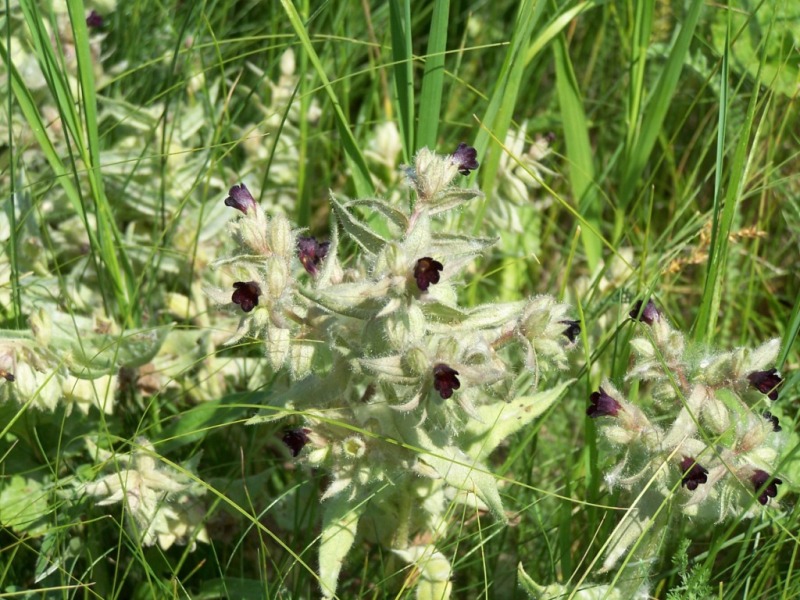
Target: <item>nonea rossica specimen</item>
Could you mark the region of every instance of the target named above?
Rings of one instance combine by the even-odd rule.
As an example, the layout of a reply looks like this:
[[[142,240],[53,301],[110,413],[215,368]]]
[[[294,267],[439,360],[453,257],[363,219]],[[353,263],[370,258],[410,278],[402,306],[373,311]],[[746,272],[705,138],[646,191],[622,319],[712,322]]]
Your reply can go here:
[[[754,349],[742,348],[726,352],[711,352],[689,347],[680,332],[672,328],[654,301],[636,302],[629,314],[639,334],[630,341],[634,359],[625,379],[632,391],[630,398],[606,379],[591,396],[585,413],[593,419],[606,443],[606,455],[616,454],[620,460],[606,472],[605,479],[609,488],[622,487],[637,498],[606,546],[604,569],[613,568],[638,538],[644,535],[654,543],[639,543],[634,555],[643,560],[667,527],[668,510],[662,510],[667,501],[694,522],[718,523],[729,518],[743,518],[774,509],[781,480],[777,474],[781,449],[785,441],[778,419],[767,409],[779,396],[782,380],[773,366],[781,346],[776,338]]]
[[[350,200],[333,194],[330,240],[324,242],[297,232],[283,216],[268,217],[244,185],[233,187],[226,203],[240,213],[232,223],[235,252],[218,262],[230,278],[230,287],[208,292],[242,317],[234,341],[247,337],[261,340],[276,383],[265,396],[264,408],[250,421],[254,424],[292,417],[281,435],[293,460],[326,470],[330,482],[322,495],[323,521],[319,547],[319,578],[324,597],[334,597],[341,569],[361,527],[416,568],[418,597],[449,598],[451,563],[436,545],[447,534],[453,502],[506,521],[496,477],[491,473],[486,458],[503,440],[531,422],[561,396],[569,382],[539,390],[545,373],[566,367],[566,354],[581,330],[565,305],[546,295],[519,301],[466,307],[459,302],[458,289],[464,282],[463,272],[473,258],[491,246],[495,240],[442,229],[436,217],[482,195],[479,191],[458,187],[453,181],[479,167],[475,150],[462,144],[449,156],[422,149],[405,171],[416,198],[409,209],[377,198]],[[356,255],[343,260],[339,234],[350,238]]]

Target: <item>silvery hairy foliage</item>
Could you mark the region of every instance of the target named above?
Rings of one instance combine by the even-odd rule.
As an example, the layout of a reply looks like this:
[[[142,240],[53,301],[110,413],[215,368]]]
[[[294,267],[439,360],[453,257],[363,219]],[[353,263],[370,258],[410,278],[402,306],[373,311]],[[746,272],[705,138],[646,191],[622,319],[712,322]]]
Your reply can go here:
[[[629,491],[636,498],[605,547],[604,571],[614,568],[633,543],[643,537],[636,550],[637,557],[646,559],[666,530],[668,510],[662,510],[668,503],[692,521],[711,523],[734,518],[747,518],[779,509],[776,498],[781,481],[777,474],[786,437],[771,406],[777,399],[782,380],[774,366],[781,345],[776,338],[754,349],[740,348],[725,352],[713,352],[691,347],[652,301],[638,302],[630,313],[638,332],[631,341],[634,358],[626,376],[627,395],[607,380],[591,395],[587,415],[595,420],[607,447],[606,454],[617,456],[617,463],[606,471],[606,485]]]
[[[285,375],[286,386],[270,390],[252,424],[300,416],[303,427],[286,430],[283,439],[299,462],[328,471],[330,482],[321,499],[324,508],[318,567],[323,597],[334,597],[341,568],[357,536],[360,523],[367,523],[375,537],[416,568],[418,598],[449,598],[451,562],[435,545],[447,535],[448,511],[455,502],[507,521],[498,486],[486,459],[510,435],[526,426],[560,397],[569,382],[539,390],[542,374],[566,367],[567,352],[581,329],[568,315],[568,307],[545,295],[520,301],[464,307],[457,294],[470,261],[493,245],[494,240],[440,229],[436,219],[482,195],[479,191],[455,186],[454,180],[478,167],[475,150],[463,144],[450,156],[422,149],[405,171],[415,198],[410,209],[374,197],[354,200],[331,194],[330,241],[323,242],[299,234],[282,215],[268,217],[244,185],[233,186],[225,203],[241,212],[231,229],[235,249],[217,264],[229,278],[231,288],[209,290],[209,295],[244,315],[231,343],[245,338],[261,340],[270,368]],[[344,239],[350,239],[356,256],[344,255]]]

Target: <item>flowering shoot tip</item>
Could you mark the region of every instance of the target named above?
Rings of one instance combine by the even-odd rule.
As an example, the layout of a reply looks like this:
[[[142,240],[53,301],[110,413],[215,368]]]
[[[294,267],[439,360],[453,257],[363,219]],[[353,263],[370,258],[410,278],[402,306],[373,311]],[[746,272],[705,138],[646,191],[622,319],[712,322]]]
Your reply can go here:
[[[444,364],[440,363],[433,367],[434,388],[440,395],[442,399],[448,399],[453,395],[453,391],[460,388],[460,383],[457,377],[459,372]]]
[[[258,300],[261,290],[258,284],[252,280],[248,282],[235,282],[233,286],[235,290],[232,295],[232,302],[241,306],[242,310],[246,312],[252,311],[254,307],[258,305]]]
[[[464,143],[460,143],[455,152],[451,155],[451,159],[454,164],[457,165],[459,173],[463,175],[469,175],[472,170],[476,170],[479,166],[479,162],[476,160],[477,156],[477,150],[473,147],[469,146]]]
[[[416,263],[413,272],[419,290],[425,292],[431,284],[437,284],[440,280],[440,273],[443,269],[443,264],[429,257],[422,257]]]
[[[242,184],[232,186],[229,191],[229,196],[224,200],[225,205],[240,210],[243,214],[247,214],[250,210],[255,208],[256,204],[255,200],[243,182]]]

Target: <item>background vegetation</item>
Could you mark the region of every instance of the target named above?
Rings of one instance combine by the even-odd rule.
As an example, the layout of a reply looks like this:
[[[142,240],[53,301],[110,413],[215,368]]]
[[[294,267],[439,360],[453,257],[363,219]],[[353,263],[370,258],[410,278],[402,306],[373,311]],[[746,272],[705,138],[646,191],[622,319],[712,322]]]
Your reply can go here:
[[[272,378],[258,345],[224,348],[239,319],[209,302],[203,288],[219,283],[210,262],[225,255],[225,197],[230,186],[244,181],[269,212],[283,212],[316,235],[327,236],[328,190],[355,196],[408,197],[400,166],[426,145],[448,154],[463,140],[477,147],[481,168],[470,177],[486,197],[447,224],[453,229],[501,236],[497,247],[474,266],[461,290],[470,304],[550,292],[573,304],[584,327],[572,367],[578,379],[562,402],[493,457],[513,526],[499,526],[486,515],[452,513],[459,535],[438,544],[455,566],[455,598],[519,598],[517,563],[540,582],[605,581],[592,562],[628,500],[603,486],[604,457],[585,412],[588,397],[604,375],[620,381],[628,368],[631,325],[625,318],[635,297],[652,295],[672,322],[698,344],[726,349],[781,338],[780,368],[786,380],[773,410],[790,439],[779,475],[785,482],[767,517],[707,526],[677,517],[650,570],[653,596],[789,598],[798,596],[797,434],[800,206],[798,87],[800,83],[800,5],[792,0],[705,3],[699,0],[537,1],[437,0],[423,3],[355,1],[64,2],[6,1],[2,14],[0,156],[3,255],[0,259],[1,363],[18,382],[1,382],[0,587],[5,595],[30,589],[29,597],[236,597],[307,598],[317,595],[314,570],[320,495],[326,474],[297,468],[280,439],[285,425],[243,426],[268,391]],[[141,448],[145,437],[203,507],[193,525],[149,546],[124,522],[121,504],[99,506],[84,484],[114,470],[95,446],[124,453]],[[349,559],[339,589],[341,598],[412,597],[408,568],[396,557],[366,540]],[[113,384],[111,392],[80,394],[71,378]],[[33,365],[30,390],[18,385],[25,360]]]

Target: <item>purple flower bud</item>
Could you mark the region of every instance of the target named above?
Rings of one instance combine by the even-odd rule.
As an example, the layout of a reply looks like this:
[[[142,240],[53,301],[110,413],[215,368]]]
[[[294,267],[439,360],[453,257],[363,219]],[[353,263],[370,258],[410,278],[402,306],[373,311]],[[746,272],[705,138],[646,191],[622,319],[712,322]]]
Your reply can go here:
[[[317,275],[318,267],[326,256],[330,246],[330,242],[324,242],[320,243],[313,237],[299,237],[297,241],[297,247],[298,257],[307,272],[313,276]]]
[[[255,200],[243,182],[242,184],[232,186],[229,191],[229,196],[224,200],[225,205],[240,210],[243,214],[247,214],[250,209],[255,209],[256,205]]]
[[[571,343],[574,343],[579,335],[580,335],[581,329],[579,321],[573,320],[561,320],[560,323],[568,326],[562,333],[565,337],[566,336]]]
[[[430,257],[423,257],[418,260],[414,268],[413,273],[415,279],[418,287],[421,291],[425,292],[431,284],[437,284],[440,279],[440,273],[443,269],[443,265]]]
[[[773,368],[766,371],[757,371],[750,373],[747,377],[753,387],[774,401],[778,399],[778,388],[783,380],[777,373],[777,369]]]
[[[680,469],[683,474],[682,485],[687,487],[690,491],[694,491],[700,484],[705,484],[707,481],[708,470],[696,463],[694,458],[690,457],[684,457],[680,464]]]
[[[440,363],[433,367],[434,389],[439,392],[442,399],[449,399],[453,394],[453,390],[460,389],[460,383],[457,377],[458,372],[445,364]]]
[[[252,311],[254,307],[258,305],[258,299],[261,292],[259,285],[253,281],[248,282],[235,282],[233,286],[235,290],[232,296],[232,302],[241,306],[242,310],[246,312]]]
[[[102,16],[98,14],[95,10],[92,10],[90,14],[86,18],[86,25],[90,28],[100,28],[104,25],[104,20]]]
[[[778,417],[774,416],[770,411],[765,411],[762,415],[766,420],[771,422],[772,426],[774,432],[778,432],[782,431],[779,421]]]
[[[586,413],[589,417],[594,418],[604,416],[611,416],[616,417],[622,407],[614,398],[610,396],[600,386],[599,391],[593,392],[590,396],[590,405],[587,409]]]
[[[769,474],[762,470],[756,469],[751,476],[750,480],[754,487],[756,493],[760,493],[758,500],[760,504],[765,505],[767,504],[769,498],[774,498],[777,494],[777,486],[783,483],[781,479],[771,477]]]
[[[293,457],[297,457],[303,448],[309,440],[308,434],[312,431],[306,428],[299,428],[301,429],[286,430],[283,435],[282,440],[289,449]]]
[[[473,147],[469,146],[464,143],[460,143],[455,151],[451,156],[452,162],[458,166],[459,173],[463,175],[469,175],[469,173],[479,167],[479,163],[476,159],[477,155],[477,150]]]
[[[649,298],[643,308],[643,301],[637,301],[629,314],[632,319],[641,321],[651,326],[661,319],[661,314],[654,303]]]

